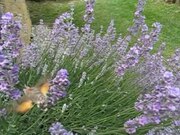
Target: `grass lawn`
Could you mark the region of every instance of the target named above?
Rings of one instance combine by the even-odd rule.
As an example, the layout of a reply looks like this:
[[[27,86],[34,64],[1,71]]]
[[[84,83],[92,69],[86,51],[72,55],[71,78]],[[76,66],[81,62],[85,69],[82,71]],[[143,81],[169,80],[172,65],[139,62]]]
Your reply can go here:
[[[180,6],[177,5],[167,4],[160,0],[159,1],[155,0],[148,0],[147,5],[146,3],[145,11],[144,13],[146,17],[146,21],[149,26],[154,22],[160,22],[163,26],[163,28],[160,40],[167,43],[167,48],[165,52],[166,56],[170,55],[175,49],[180,47],[180,37],[179,39],[180,31]],[[95,18],[96,18],[93,24],[93,28],[97,31],[99,31],[101,25],[103,25],[106,29],[111,19],[114,19],[117,30],[119,33],[126,34],[128,26],[132,23],[133,17],[133,12],[135,11],[137,0],[134,1],[130,0],[96,0],[95,13]],[[33,24],[37,24],[39,20],[39,19],[43,19],[45,23],[50,24],[54,21],[54,19],[60,15],[62,13],[69,10],[69,5],[73,3],[75,4],[75,22],[78,26],[82,26],[83,22],[82,17],[84,13],[84,4],[83,0],[61,0],[54,2],[50,1],[42,2],[32,2],[28,1],[27,3],[29,8],[30,13]]]

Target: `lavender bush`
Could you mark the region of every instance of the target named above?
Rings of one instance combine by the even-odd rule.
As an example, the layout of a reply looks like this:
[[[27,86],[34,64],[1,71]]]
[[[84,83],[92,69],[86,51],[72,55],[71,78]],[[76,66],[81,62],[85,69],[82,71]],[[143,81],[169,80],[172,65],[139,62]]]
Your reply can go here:
[[[162,54],[165,45],[163,42],[156,53],[152,53],[154,46],[158,41],[162,26],[157,22],[153,23],[152,27],[148,27],[145,21],[145,16],[142,15],[145,3],[145,0],[139,0],[138,2],[133,25],[128,28],[127,36],[117,35],[113,19],[110,23],[105,34],[102,29],[98,32],[94,31],[91,26],[94,19],[94,12],[95,0],[87,0],[85,14],[83,17],[85,23],[80,29],[74,24],[73,20],[74,8],[67,12],[58,17],[51,28],[47,27],[41,20],[39,25],[33,27],[32,40],[30,45],[23,46],[19,37],[20,26],[19,22],[15,21],[11,13],[7,13],[2,16],[0,23],[1,28],[0,43],[0,86],[2,106],[5,107],[12,102],[18,102],[24,94],[22,90],[27,86],[33,87],[37,82],[43,78],[47,78],[50,85],[47,94],[44,95],[40,103],[40,109],[36,107],[27,112],[22,116],[14,112],[6,112],[3,108],[1,112],[4,119],[1,121],[5,126],[0,130],[2,134],[43,134],[62,135],[85,134],[139,134],[155,134],[153,127],[158,125],[159,129],[170,126],[173,121],[176,126],[173,126],[172,132],[176,134],[180,131],[173,128],[178,128],[180,104],[180,80],[179,64],[180,62],[179,49],[177,49],[171,58],[165,59]],[[55,124],[54,121],[61,121]],[[5,113],[8,117],[4,117]]]
[[[22,44],[20,40],[19,40],[21,24],[13,19],[13,14],[9,13],[6,13],[6,14],[2,16],[2,18],[0,22],[1,29],[0,44],[1,44],[0,49],[0,81],[0,91],[6,94],[6,96],[7,96],[15,100],[19,98],[21,96],[21,92],[17,89],[14,86],[18,83],[18,79],[19,67],[16,63],[16,58],[18,57],[19,53],[19,49],[21,48]]]

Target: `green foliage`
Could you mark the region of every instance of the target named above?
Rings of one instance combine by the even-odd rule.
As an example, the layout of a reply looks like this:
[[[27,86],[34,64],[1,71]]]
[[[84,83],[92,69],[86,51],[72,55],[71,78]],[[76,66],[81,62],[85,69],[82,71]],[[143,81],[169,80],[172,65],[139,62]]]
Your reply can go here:
[[[70,75],[70,80],[71,84],[68,90],[68,96],[62,100],[55,106],[51,108],[46,111],[41,110],[35,106],[32,110],[22,115],[14,113],[10,113],[6,119],[7,120],[1,119],[0,122],[2,126],[0,132],[0,134],[7,135],[48,135],[48,129],[51,124],[56,121],[60,121],[67,129],[80,134],[83,135],[87,134],[93,129],[97,126],[98,127],[97,132],[98,135],[113,135],[126,134],[124,130],[123,125],[125,121],[138,115],[134,107],[133,107],[138,95],[139,95],[140,89],[133,80],[137,76],[131,73],[127,73],[123,80],[119,81],[112,69],[112,61],[113,60],[109,59],[103,64],[98,65],[93,68],[89,68],[91,63],[90,60],[93,60],[93,56],[90,54],[80,62],[78,68],[75,68],[75,63],[73,58],[67,56],[60,62],[58,67],[67,69]],[[20,84],[19,88],[21,88],[25,85],[32,86],[39,80],[42,75],[38,73],[36,68],[25,70],[21,70],[20,77]],[[47,59],[47,61],[42,63],[48,63],[48,68],[49,66],[51,70],[53,60],[49,60],[45,54],[44,59]],[[83,72],[87,73],[86,79],[83,82],[81,86],[79,86],[80,82]],[[106,66],[105,74],[100,75],[102,68]],[[69,107],[63,112],[62,108],[65,103]],[[147,131],[147,129],[144,129],[139,132],[143,133]]]
[[[177,5],[171,5],[167,4],[162,1],[148,0],[148,2],[146,5],[144,14],[147,16],[146,21],[150,26],[154,21],[160,22],[163,26],[161,37],[160,36],[161,41],[166,42],[167,44],[167,48],[164,54],[165,56],[169,56],[176,49],[180,47],[179,42],[180,44],[179,32],[180,34],[180,16],[179,11],[180,13],[180,7]],[[128,27],[131,23],[133,19],[133,15],[137,1],[127,0],[96,0],[95,13],[95,18],[96,18],[93,24],[93,30],[94,28],[97,32],[100,30],[100,26],[103,25],[106,30],[111,18],[115,20],[115,25],[117,29],[117,31],[123,34],[125,34],[126,31]],[[32,20],[33,24],[37,24],[39,21],[39,19],[43,19],[46,23],[51,24],[57,16],[69,9],[69,5],[73,3],[75,4],[75,22],[78,26],[82,26],[83,25],[82,16],[84,13],[84,3],[83,1],[75,0],[75,1],[60,3],[62,2],[50,2],[50,1],[42,3],[30,2],[28,2],[28,5]]]

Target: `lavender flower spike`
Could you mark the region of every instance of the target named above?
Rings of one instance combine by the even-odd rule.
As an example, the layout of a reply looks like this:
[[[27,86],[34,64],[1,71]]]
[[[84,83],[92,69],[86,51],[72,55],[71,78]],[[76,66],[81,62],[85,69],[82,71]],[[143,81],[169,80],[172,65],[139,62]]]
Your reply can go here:
[[[0,92],[1,92],[5,94],[10,98],[14,100],[18,99],[21,95],[21,92],[13,87],[18,83],[19,66],[17,65],[16,64],[16,60],[19,55],[20,49],[22,46],[22,44],[20,38],[20,34],[21,24],[17,21],[15,21],[12,13],[5,13],[0,19]]]
[[[95,0],[85,0],[86,4],[86,9],[84,17],[84,21],[88,24],[91,24],[93,22],[94,18],[94,13],[93,15],[94,11]]]
[[[7,110],[5,108],[1,108],[3,109],[0,109],[0,118],[3,117],[5,117],[7,113]]]
[[[55,122],[57,123],[53,123],[49,129],[50,135],[73,135],[73,133],[72,132],[68,132],[63,126],[60,122]]]
[[[70,83],[68,79],[68,73],[66,69],[62,69],[58,71],[56,76],[51,82],[51,86],[49,91],[48,100],[48,104],[50,105],[54,105],[57,101],[66,96],[66,90]]]

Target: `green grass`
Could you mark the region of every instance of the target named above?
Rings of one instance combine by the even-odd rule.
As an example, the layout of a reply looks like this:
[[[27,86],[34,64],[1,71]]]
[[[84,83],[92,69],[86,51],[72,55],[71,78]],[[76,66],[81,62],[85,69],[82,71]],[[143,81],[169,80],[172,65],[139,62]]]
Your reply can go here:
[[[180,6],[171,4],[167,4],[162,1],[148,0],[147,4],[146,4],[144,13],[146,17],[146,21],[149,26],[151,26],[153,22],[160,22],[163,26],[162,33],[160,38],[161,40],[162,41],[167,43],[167,48],[164,55],[169,56],[176,49],[180,47],[180,37],[179,39],[180,31]],[[132,24],[133,16],[133,12],[135,11],[137,0],[136,1],[128,0],[96,0],[95,13],[95,20],[93,24],[93,28],[98,32],[100,29],[101,24],[106,29],[111,19],[115,19],[115,24],[118,33],[126,34],[127,30],[128,27]],[[69,5],[73,3],[75,4],[75,22],[78,26],[82,26],[83,22],[82,17],[84,13],[84,2],[75,0],[74,1],[62,2],[39,2],[41,3],[33,2],[28,2],[28,5],[32,21],[33,24],[37,24],[39,20],[39,19],[43,19],[47,24],[52,24],[52,21],[53,23],[56,17],[57,17],[62,13],[69,10]]]

